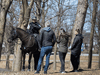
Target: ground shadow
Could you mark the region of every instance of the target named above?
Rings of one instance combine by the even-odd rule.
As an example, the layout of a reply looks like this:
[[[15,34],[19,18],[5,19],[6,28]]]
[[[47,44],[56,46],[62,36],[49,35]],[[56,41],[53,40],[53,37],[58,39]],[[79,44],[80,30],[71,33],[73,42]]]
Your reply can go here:
[[[91,71],[100,70],[100,69],[79,69],[78,72],[89,71]],[[73,71],[68,71],[71,72]]]
[[[1,68],[0,67],[0,72],[6,72],[4,71],[8,72],[12,70]]]

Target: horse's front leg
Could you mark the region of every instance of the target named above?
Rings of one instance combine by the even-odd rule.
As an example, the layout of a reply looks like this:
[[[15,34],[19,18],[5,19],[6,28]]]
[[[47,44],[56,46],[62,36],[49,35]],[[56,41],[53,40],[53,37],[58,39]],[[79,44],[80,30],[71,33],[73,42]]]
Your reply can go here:
[[[25,71],[25,52],[22,52],[23,63],[22,70],[23,71]]]
[[[28,62],[29,66],[28,64],[28,70],[26,71],[30,71],[30,65],[32,56],[32,52],[29,53],[29,58]]]

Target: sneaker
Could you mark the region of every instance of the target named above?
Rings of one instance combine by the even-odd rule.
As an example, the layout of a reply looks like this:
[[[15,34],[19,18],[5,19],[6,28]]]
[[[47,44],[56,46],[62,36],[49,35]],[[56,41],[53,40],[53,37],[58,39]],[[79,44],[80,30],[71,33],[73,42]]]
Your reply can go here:
[[[47,74],[47,71],[44,71],[44,74]]]
[[[63,74],[67,72],[64,71],[60,73],[62,73]]]
[[[39,74],[39,71],[37,71],[33,74]]]

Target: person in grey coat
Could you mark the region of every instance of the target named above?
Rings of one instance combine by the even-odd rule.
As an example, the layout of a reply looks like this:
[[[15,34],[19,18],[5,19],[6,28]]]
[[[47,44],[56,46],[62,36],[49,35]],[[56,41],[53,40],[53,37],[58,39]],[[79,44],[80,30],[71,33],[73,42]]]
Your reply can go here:
[[[68,49],[68,42],[69,34],[68,36],[63,28],[61,28],[60,31],[59,38],[58,36],[57,42],[59,45],[58,52],[59,50],[59,56],[61,64],[60,74],[61,73],[66,73],[65,70],[65,59]]]

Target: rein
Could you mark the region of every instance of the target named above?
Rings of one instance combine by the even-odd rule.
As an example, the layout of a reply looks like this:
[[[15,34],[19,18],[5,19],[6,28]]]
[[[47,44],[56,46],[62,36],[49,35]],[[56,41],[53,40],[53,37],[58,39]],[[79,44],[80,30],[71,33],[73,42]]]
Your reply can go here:
[[[25,40],[26,40],[27,37],[31,35],[29,34],[24,37],[20,39]],[[18,34],[17,31],[16,34]]]
[[[29,34],[21,39],[25,40],[26,40],[26,39],[29,35]]]

